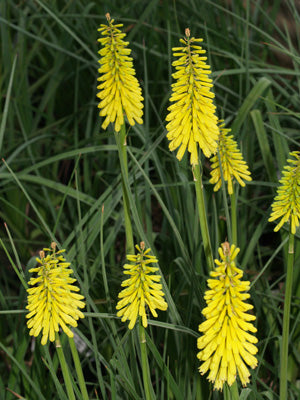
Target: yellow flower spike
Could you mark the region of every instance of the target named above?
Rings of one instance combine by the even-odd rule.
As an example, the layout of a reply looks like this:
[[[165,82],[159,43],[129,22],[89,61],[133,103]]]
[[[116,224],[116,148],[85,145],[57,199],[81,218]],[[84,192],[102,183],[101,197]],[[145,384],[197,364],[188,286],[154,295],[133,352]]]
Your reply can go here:
[[[117,316],[120,317],[122,322],[129,320],[129,330],[134,328],[138,315],[142,317],[142,325],[147,328],[146,304],[154,317],[158,317],[155,309],[166,310],[168,306],[164,299],[164,294],[162,290],[162,285],[157,283],[161,280],[161,275],[150,275],[150,273],[156,272],[158,268],[149,266],[150,264],[158,262],[155,256],[149,255],[150,249],[145,250],[145,245],[142,241],[139,246],[135,246],[138,252],[138,255],[127,255],[127,260],[132,262],[132,265],[128,264],[124,264],[124,274],[131,275],[131,278],[124,281],[121,285],[124,289],[119,293],[119,301],[116,307],[118,311]]]
[[[277,194],[272,204],[272,212],[269,221],[273,221],[281,217],[281,219],[274,229],[274,231],[278,231],[282,227],[284,223],[289,221],[291,225],[291,230],[292,234],[296,234],[296,229],[299,225],[300,211],[300,151],[294,151],[289,154],[292,158],[287,160],[288,164],[284,168],[282,172],[282,177],[280,181],[280,185],[277,190]]]
[[[173,104],[168,107],[169,113],[166,118],[167,123],[166,128],[168,132],[167,137],[170,141],[169,148],[172,152],[178,148],[177,157],[180,161],[186,150],[191,154],[190,159],[190,163],[194,165],[198,164],[198,144],[206,157],[209,157],[217,151],[217,142],[219,134],[219,129],[217,124],[218,120],[215,114],[216,108],[213,103],[214,94],[209,90],[213,87],[212,80],[207,76],[211,73],[210,66],[205,63],[207,57],[202,56],[206,53],[198,43],[203,41],[190,36],[190,31],[187,27],[185,31],[186,38],[179,40],[184,46],[173,48],[173,55],[180,58],[172,63],[176,71],[172,76],[177,81],[172,86],[172,93],[170,100]]]
[[[77,280],[70,277],[73,272],[69,264],[61,254],[64,250],[56,251],[56,243],[52,242],[51,249],[45,248],[40,253],[40,258],[35,259],[38,263],[38,267],[30,269],[29,272],[37,274],[37,278],[31,277],[28,283],[32,287],[27,289],[28,295],[28,305],[25,307],[30,311],[26,316],[27,320],[27,326],[30,330],[29,335],[37,337],[41,331],[42,333],[41,345],[45,345],[49,339],[52,343],[55,339],[55,332],[59,332],[59,325],[69,337],[73,337],[73,332],[65,325],[68,324],[76,328],[78,318],[84,318],[83,314],[79,309],[85,307],[84,296],[77,293],[80,289],[72,284]]]
[[[254,343],[257,343],[258,339],[247,331],[256,332],[256,328],[249,321],[255,320],[255,316],[245,313],[253,307],[248,304],[244,303],[243,291],[249,290],[249,282],[245,282],[239,281],[243,274],[241,270],[236,268],[234,260],[239,252],[239,248],[234,245],[230,246],[228,242],[224,242],[219,249],[219,254],[222,261],[214,260],[217,266],[215,270],[211,272],[212,279],[208,279],[208,285],[210,289],[205,292],[205,298],[207,306],[202,312],[206,319],[203,323],[199,325],[199,331],[203,333],[197,340],[197,346],[200,351],[197,356],[202,363],[199,370],[202,375],[209,371],[208,380],[214,383],[214,388],[221,391],[225,382],[230,386],[235,382],[237,373],[238,372],[242,385],[245,386],[249,381],[250,373],[246,365],[252,368],[257,367],[257,360],[255,356],[258,350]]]
[[[221,188],[222,182],[220,164],[220,160],[224,179],[228,185],[228,192],[231,196],[233,192],[233,179],[235,178],[242,187],[246,186],[244,180],[248,181],[252,181],[248,167],[240,151],[237,146],[237,144],[232,135],[228,135],[232,129],[224,129],[225,124],[220,119],[220,134],[218,144],[219,155],[214,155],[211,159],[212,166],[210,183],[215,184],[214,191],[217,191]]]
[[[131,50],[126,48],[129,43],[124,41],[126,34],[121,32],[120,28],[124,24],[114,24],[114,19],[111,19],[109,12],[106,15],[108,25],[101,24],[99,30],[104,37],[97,40],[102,44],[103,48],[99,52],[101,57],[99,61],[101,66],[98,70],[101,76],[97,80],[101,82],[97,87],[99,90],[98,96],[100,101],[98,106],[101,110],[99,115],[105,117],[102,127],[105,130],[110,123],[114,123],[116,132],[120,131],[121,127],[124,123],[124,112],[131,127],[136,123],[142,124],[143,108],[142,100],[143,102],[142,92],[135,74],[132,57],[130,57]]]

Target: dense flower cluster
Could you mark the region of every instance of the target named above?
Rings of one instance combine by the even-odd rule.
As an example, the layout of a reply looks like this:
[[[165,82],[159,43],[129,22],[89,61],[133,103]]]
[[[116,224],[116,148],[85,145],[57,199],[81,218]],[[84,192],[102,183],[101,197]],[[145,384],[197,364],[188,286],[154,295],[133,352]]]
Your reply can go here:
[[[212,166],[210,183],[215,184],[214,191],[218,191],[222,184],[221,167],[222,169],[223,177],[228,185],[228,192],[231,196],[233,192],[233,178],[235,178],[241,186],[245,186],[244,180],[248,181],[252,181],[248,167],[239,149],[238,149],[236,141],[233,139],[233,135],[227,135],[232,130],[224,128],[224,125],[221,120],[220,133],[218,144],[218,149],[219,155],[215,155],[211,158]]]
[[[73,333],[66,324],[76,327],[78,318],[84,318],[83,314],[78,308],[85,308],[84,296],[78,294],[79,288],[73,285],[76,279],[69,277],[73,272],[69,264],[65,259],[62,254],[65,250],[56,251],[56,244],[52,242],[51,249],[45,248],[40,253],[40,258],[37,258],[38,266],[29,270],[30,273],[36,273],[37,277],[32,277],[28,283],[32,287],[27,289],[28,295],[28,304],[26,307],[29,311],[25,318],[28,318],[27,325],[30,330],[29,334],[36,337],[42,332],[41,344],[45,345],[48,340],[55,341],[55,332],[59,332],[59,325],[69,337],[73,337]],[[45,252],[49,253],[46,256]]]
[[[224,384],[226,381],[230,387],[236,379],[237,372],[242,384],[245,385],[249,382],[250,373],[246,364],[252,368],[257,367],[257,358],[254,356],[257,352],[257,347],[253,344],[257,342],[257,338],[248,332],[249,331],[253,333],[257,330],[250,321],[256,320],[256,317],[246,312],[254,307],[244,301],[250,297],[249,293],[242,293],[249,290],[250,286],[250,281],[240,281],[243,275],[243,271],[236,267],[235,259],[240,250],[226,241],[219,250],[221,261],[215,260],[217,268],[210,273],[211,277],[207,282],[209,288],[206,292],[204,298],[208,306],[202,310],[202,314],[206,317],[206,321],[199,325],[199,331],[204,334],[198,338],[198,348],[200,351],[197,356],[203,362],[199,369],[200,373],[204,374],[209,370],[208,380],[214,383],[214,389],[222,390]]]
[[[211,73],[210,66],[205,63],[207,57],[203,56],[206,53],[198,43],[202,42],[202,39],[191,38],[189,29],[186,29],[186,37],[179,40],[184,46],[172,48],[174,56],[179,58],[171,64],[176,68],[176,72],[172,75],[176,82],[172,84],[172,94],[170,100],[173,104],[168,109],[169,112],[166,118],[168,122],[166,127],[168,132],[167,137],[170,141],[169,148],[172,151],[178,148],[177,159],[181,160],[187,148],[191,155],[190,160],[192,165],[198,164],[198,144],[205,156],[209,157],[217,151],[217,142],[219,134],[218,120],[215,114],[216,108],[213,102],[214,94],[210,91],[213,86],[212,81],[208,76]]]
[[[300,151],[295,151],[290,153],[290,157],[294,157],[287,160],[288,164],[284,168],[282,172],[282,177],[280,181],[280,185],[277,190],[277,194],[272,205],[272,212],[269,221],[273,221],[279,218],[281,218],[280,222],[275,227],[274,231],[278,231],[282,227],[285,222],[290,221],[292,234],[296,234],[296,229],[299,225],[300,211]]]
[[[142,100],[143,102],[142,92],[137,79],[135,76],[135,71],[133,67],[132,57],[130,57],[131,50],[127,48],[129,43],[123,40],[126,34],[121,32],[120,28],[124,24],[118,24],[114,25],[114,19],[111,19],[109,14],[105,14],[109,25],[101,24],[99,30],[104,37],[97,40],[104,46],[99,52],[101,57],[99,61],[101,66],[98,70],[101,76],[97,80],[101,82],[97,87],[100,91],[97,95],[100,99],[99,108],[101,109],[100,116],[106,117],[101,127],[105,130],[109,123],[115,123],[115,131],[119,132],[124,122],[124,112],[131,127],[136,123],[142,124],[143,107]]]
[[[143,326],[147,327],[146,305],[154,317],[158,317],[155,309],[166,310],[168,306],[163,297],[162,285],[158,283],[161,279],[161,276],[153,273],[159,269],[156,267],[151,267],[150,264],[159,262],[156,257],[149,255],[150,248],[144,251],[145,247],[144,242],[141,242],[140,246],[135,246],[138,251],[138,255],[127,255],[127,260],[134,264],[124,264],[124,275],[130,275],[130,278],[122,282],[121,286],[126,288],[119,293],[120,299],[116,307],[118,311],[117,316],[122,317],[122,322],[130,319],[129,330],[134,328],[138,315],[141,316]]]

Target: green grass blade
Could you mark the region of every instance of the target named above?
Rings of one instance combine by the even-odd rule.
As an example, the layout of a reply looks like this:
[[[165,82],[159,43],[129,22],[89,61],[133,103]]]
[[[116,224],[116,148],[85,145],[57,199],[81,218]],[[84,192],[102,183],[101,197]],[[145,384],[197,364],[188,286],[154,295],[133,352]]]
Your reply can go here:
[[[11,99],[11,94],[14,77],[17,59],[17,55],[15,55],[13,62],[13,63],[9,80],[8,86],[5,103],[0,127],[0,155],[3,155],[2,147],[3,143],[4,133],[6,128],[6,124],[7,120],[9,107]]]
[[[265,167],[268,174],[269,180],[272,182],[277,182],[277,178],[276,171],[274,165],[274,160],[272,156],[271,149],[269,143],[267,134],[264,125],[261,112],[260,110],[252,110],[250,113],[254,126],[261,152]]]
[[[30,377],[23,366],[18,361],[4,345],[0,342],[0,347],[2,350],[11,360],[18,368],[18,369],[20,372],[29,383],[31,385],[32,389],[38,397],[38,399],[42,400],[46,400],[46,399],[43,395],[40,389],[34,381]]]
[[[269,87],[272,82],[268,79],[264,77],[259,79],[254,86],[244,101],[237,114],[231,126],[233,136],[235,136],[238,132],[249,113],[251,109],[254,105],[259,99],[268,87]]]

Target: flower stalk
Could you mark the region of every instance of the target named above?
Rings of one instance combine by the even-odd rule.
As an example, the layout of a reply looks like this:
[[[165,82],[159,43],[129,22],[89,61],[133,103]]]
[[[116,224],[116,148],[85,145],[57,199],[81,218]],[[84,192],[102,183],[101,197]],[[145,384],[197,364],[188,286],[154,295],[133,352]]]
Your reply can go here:
[[[128,184],[128,172],[127,155],[126,132],[125,123],[121,127],[120,133],[115,132],[115,138],[118,150],[119,158],[121,166],[121,170],[122,190],[123,198],[124,220],[125,225],[126,245],[126,253],[131,255],[134,251],[134,244],[132,228],[130,212],[130,205],[128,196],[127,192]]]
[[[230,386],[229,387],[228,383],[225,383],[223,389],[224,387],[224,400],[240,400],[240,396],[239,395],[237,381],[236,381]]]
[[[65,358],[60,340],[58,333],[56,331],[55,335],[56,349],[58,356],[63,376],[69,400],[76,400],[73,388],[69,369]]]
[[[207,216],[204,197],[204,193],[202,179],[202,173],[200,169],[202,167],[199,165],[194,165],[192,169],[194,175],[197,203],[201,233],[203,242],[204,250],[209,270],[212,271],[214,266],[212,249],[211,246],[211,242],[208,227]]]
[[[83,400],[89,400],[89,398],[83,373],[77,349],[73,338],[68,338],[71,351],[77,375],[79,386],[81,391],[82,397]]]
[[[221,186],[224,210],[225,211],[225,215],[227,230],[227,234],[229,242],[232,243],[232,234],[231,223],[232,221],[230,216],[228,202],[228,198],[226,190],[226,186],[225,182],[224,177],[221,160],[220,157],[220,152],[218,151],[217,155],[220,167],[220,173],[222,184]]]
[[[150,381],[150,372],[148,359],[147,352],[147,346],[145,333],[145,329],[142,322],[142,318],[140,316],[139,321],[139,337],[140,345],[141,357],[142,371],[144,387],[145,395],[146,400],[152,400],[150,389],[151,386]]]
[[[283,323],[282,340],[281,351],[280,374],[280,400],[284,400],[288,398],[287,393],[287,383],[288,379],[287,375],[288,371],[288,356],[289,334],[290,314],[292,293],[293,279],[294,257],[294,235],[291,231],[289,234],[288,250],[287,263],[287,272],[285,286],[284,310],[283,315]]]
[[[231,206],[231,228],[232,236],[231,234],[232,240],[232,244],[237,245],[237,199],[236,194],[234,188],[233,189],[231,196],[230,194]]]

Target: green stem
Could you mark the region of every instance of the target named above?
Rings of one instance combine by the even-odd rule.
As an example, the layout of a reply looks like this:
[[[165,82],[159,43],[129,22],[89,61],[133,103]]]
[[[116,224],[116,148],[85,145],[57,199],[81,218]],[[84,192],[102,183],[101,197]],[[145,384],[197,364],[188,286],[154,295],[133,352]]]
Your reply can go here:
[[[231,400],[231,396],[229,387],[227,383],[225,382],[223,389],[223,396],[224,400]]]
[[[204,198],[202,178],[202,173],[200,169],[200,165],[196,165],[192,168],[194,176],[197,201],[200,225],[205,254],[209,270],[213,271],[214,265],[213,256],[212,251],[210,237],[208,228],[207,217]]]
[[[142,326],[142,321],[140,317],[139,319],[139,334],[140,346],[141,354],[142,370],[144,386],[145,395],[146,400],[151,400],[150,387],[150,373],[148,360],[146,342],[145,329],[143,325]]]
[[[129,191],[128,176],[127,151],[126,137],[126,133],[125,124],[123,124],[119,133],[115,132],[115,137],[117,145],[120,162],[121,166],[122,184],[123,199],[124,211],[125,229],[126,239],[126,254],[134,254],[134,245],[132,229],[130,214],[130,207],[129,200],[127,192],[127,187]]]
[[[224,388],[223,386],[224,392],[224,400],[239,400],[239,396],[238,389],[237,381],[235,381],[230,387],[227,383],[226,381],[224,384]]]
[[[56,333],[56,348],[63,376],[69,400],[76,400],[73,389],[69,369],[67,364],[65,358],[63,351],[58,333]]]
[[[79,357],[77,349],[73,338],[69,338],[69,342],[75,367],[77,375],[78,381],[82,396],[83,400],[89,400],[88,392],[87,392],[85,380],[83,374]]]
[[[288,361],[289,330],[290,314],[292,291],[293,277],[294,255],[294,236],[290,231],[289,236],[288,252],[287,263],[287,270],[285,290],[284,308],[283,319],[283,326],[282,339],[281,352],[280,375],[280,400],[287,400],[287,383]]]
[[[219,151],[217,153],[219,162],[222,184],[221,188],[222,188],[223,201],[225,213],[227,229],[227,234],[229,243],[233,243],[232,240],[232,235],[231,222],[229,213],[228,202],[226,187],[226,183],[225,182],[222,168],[222,164]]]
[[[231,220],[232,238],[232,244],[237,245],[237,201],[235,192],[233,186],[233,192],[230,197],[231,201]]]
[[[102,272],[104,286],[105,296],[107,300],[109,312],[112,313],[112,310],[111,301],[108,283],[107,278],[105,262],[104,251],[100,251],[101,256]],[[104,249],[103,229],[104,219],[104,205],[103,203],[102,208],[100,224],[100,250]]]
[[[231,396],[231,400],[239,400],[239,395],[237,381],[235,381],[229,388]]]

